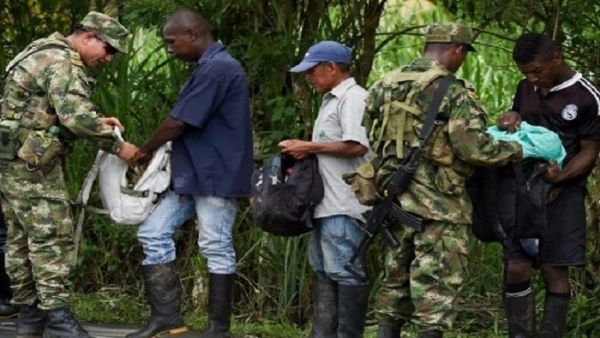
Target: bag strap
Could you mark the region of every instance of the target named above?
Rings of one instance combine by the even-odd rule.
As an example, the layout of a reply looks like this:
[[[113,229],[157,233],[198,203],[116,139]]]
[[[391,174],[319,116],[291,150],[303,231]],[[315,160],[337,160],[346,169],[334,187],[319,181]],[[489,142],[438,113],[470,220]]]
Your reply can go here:
[[[80,242],[82,235],[82,228],[86,210],[101,214],[108,214],[108,210],[96,208],[87,205],[93,184],[97,177],[98,176],[100,164],[107,155],[108,154],[100,149],[97,154],[93,166],[87,174],[81,189],[76,200],[71,203],[75,206],[81,207],[76,224],[74,242],[75,245],[73,255],[73,260],[72,265],[76,264]]]
[[[94,162],[91,168],[88,172],[85,178],[81,189],[76,200],[72,204],[86,208],[88,202],[92,187],[99,173],[101,162],[107,157],[108,153],[100,149],[97,154]],[[118,139],[122,142],[125,140],[122,138],[121,131],[118,127],[114,127],[114,131]],[[103,214],[107,214],[109,212],[100,212]]]
[[[428,107],[425,120],[422,128],[418,136],[419,144],[418,148],[413,148],[408,157],[406,163],[398,168],[394,175],[402,170],[407,170],[414,174],[414,170],[418,161],[419,161],[424,150],[427,142],[431,135],[434,128],[441,104],[448,90],[450,85],[454,82],[455,78],[453,74],[448,74],[441,79],[439,85],[434,92],[432,100]],[[404,192],[399,186],[399,184],[392,184],[392,182],[401,183],[397,180],[391,179],[388,184],[387,189],[392,196],[396,196]]]
[[[433,98],[428,108],[425,121],[424,122],[423,127],[418,137],[420,142],[419,148],[423,148],[426,142],[430,136],[433,130],[438,113],[442,102],[450,86],[455,79],[454,74],[449,74],[442,78],[438,87],[434,93]]]
[[[88,201],[90,196],[93,185],[98,176],[100,168],[100,165],[108,155],[108,153],[100,149],[97,154],[94,162],[91,168],[88,172],[85,178],[81,189],[75,201],[72,202],[73,205],[81,208],[77,221],[75,231],[75,235],[74,239],[75,243],[74,254],[73,253],[74,260],[73,264],[76,263],[82,232],[83,223],[86,210],[98,214],[107,215],[110,213],[107,209],[93,207],[88,205]],[[117,126],[114,130],[119,140],[123,141],[120,130]]]

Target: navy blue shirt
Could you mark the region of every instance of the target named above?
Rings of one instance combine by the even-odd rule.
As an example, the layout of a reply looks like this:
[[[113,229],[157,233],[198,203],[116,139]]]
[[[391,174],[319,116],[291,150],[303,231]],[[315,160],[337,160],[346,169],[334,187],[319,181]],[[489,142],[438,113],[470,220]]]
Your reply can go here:
[[[180,91],[177,101],[170,116],[187,124],[186,129],[180,136],[173,140],[172,163],[172,178],[173,188],[176,193],[233,198],[250,196],[251,190],[251,178],[253,162],[253,145],[248,91],[245,72],[237,60],[230,55],[221,43],[214,43],[200,58],[191,76]]]

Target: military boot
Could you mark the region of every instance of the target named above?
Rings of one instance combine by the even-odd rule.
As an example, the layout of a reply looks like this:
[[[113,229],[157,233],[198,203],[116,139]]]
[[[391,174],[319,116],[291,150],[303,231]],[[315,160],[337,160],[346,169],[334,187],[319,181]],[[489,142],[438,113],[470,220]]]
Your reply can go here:
[[[43,334],[46,321],[46,313],[38,308],[37,302],[33,305],[23,305],[19,306],[19,321],[17,325],[16,332],[16,338],[41,338]]]
[[[233,274],[211,274],[209,276],[209,294],[208,313],[209,321],[208,328],[202,332],[199,338],[229,338],[231,333],[229,333],[232,302],[232,295],[234,278]]]
[[[316,278],[313,285],[313,315],[312,330],[309,338],[337,338],[338,318],[338,283],[328,279]]]
[[[18,313],[17,308],[10,303],[10,298],[0,298],[0,318],[11,318],[16,317]]]
[[[0,252],[0,318],[11,318],[16,316],[19,311],[16,307],[11,304],[10,301],[12,298],[12,293],[10,287],[10,280],[6,272],[5,263],[5,256],[3,252]]]
[[[504,304],[508,326],[508,332],[509,338],[531,338],[535,336],[535,310],[533,294],[532,292],[523,296],[516,296],[504,297]]]
[[[337,338],[362,338],[364,330],[366,315],[368,306],[369,286],[347,286],[338,284],[338,319]]]
[[[188,331],[180,312],[182,290],[175,263],[174,261],[166,264],[146,265],[142,265],[142,274],[145,286],[145,292],[151,308],[151,315],[146,325],[138,331],[128,334],[125,338],[147,338],[154,337],[160,334],[165,336],[174,335]]]
[[[93,338],[80,324],[69,310],[64,308],[60,308],[47,311],[47,317],[46,324],[44,329],[43,338]]]
[[[377,338],[400,338],[401,330],[401,326],[384,325],[380,325],[378,328],[377,334]]]
[[[539,334],[539,338],[558,338],[562,337],[565,330],[569,304],[570,300],[569,296],[563,297],[558,297],[550,295],[546,295],[545,301],[544,312]]]

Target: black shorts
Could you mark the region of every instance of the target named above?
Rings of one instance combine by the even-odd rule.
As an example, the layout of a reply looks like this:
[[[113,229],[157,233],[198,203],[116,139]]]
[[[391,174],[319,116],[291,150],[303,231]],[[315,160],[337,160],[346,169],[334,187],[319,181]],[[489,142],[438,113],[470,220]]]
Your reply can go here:
[[[547,205],[547,228],[543,238],[539,241],[539,252],[538,257],[529,256],[522,247],[518,239],[508,241],[503,244],[504,261],[518,261],[531,260],[535,265],[564,266],[585,266],[586,222],[585,207],[584,203],[586,191],[579,187],[563,187],[555,200]]]

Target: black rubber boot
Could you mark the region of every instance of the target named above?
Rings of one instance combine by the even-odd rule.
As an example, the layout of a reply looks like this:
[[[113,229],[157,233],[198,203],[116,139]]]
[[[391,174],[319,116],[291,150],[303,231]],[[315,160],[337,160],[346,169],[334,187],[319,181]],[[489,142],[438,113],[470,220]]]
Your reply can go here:
[[[33,305],[23,305],[19,306],[19,321],[17,325],[16,334],[16,338],[41,338],[43,334],[46,321],[46,313],[38,308],[37,302]]]
[[[338,284],[338,323],[337,338],[362,338],[364,330],[366,315],[368,306],[369,286],[347,286]]]
[[[316,278],[313,287],[313,315],[312,330],[309,338],[337,338],[338,318],[338,283],[328,279]]]
[[[209,321],[208,328],[202,332],[199,338],[229,338],[231,333],[229,333],[232,302],[232,295],[234,278],[234,274],[209,274],[209,294],[208,313]]]
[[[509,338],[533,338],[535,335],[535,308],[533,294],[531,291],[530,293],[524,296],[516,296],[504,297],[504,304],[508,327],[508,332]]]
[[[176,335],[188,331],[180,312],[182,292],[182,290],[175,263],[174,261],[166,264],[142,265],[141,269],[145,287],[145,292],[151,308],[151,315],[146,325],[138,331],[126,335],[126,338],[147,338],[154,337],[158,335],[165,336]]]
[[[545,301],[544,312],[539,335],[539,338],[558,338],[562,337],[565,330],[570,298],[568,295],[562,296],[558,296],[546,295]]]
[[[9,302],[12,298],[12,293],[10,287],[10,280],[6,272],[5,263],[5,254],[0,247],[0,318],[9,318],[14,317],[18,314],[18,309]]]
[[[378,327],[377,338],[400,338],[401,330],[401,326],[381,325]]]
[[[417,338],[442,338],[443,336],[443,332],[438,330],[431,330],[427,331],[423,331],[418,333]]]
[[[44,329],[43,338],[93,338],[79,323],[68,309],[61,308],[48,311],[46,311],[47,317],[46,324]]]
[[[3,319],[16,317],[18,313],[17,308],[10,303],[10,299],[4,298],[0,298],[0,318]]]

